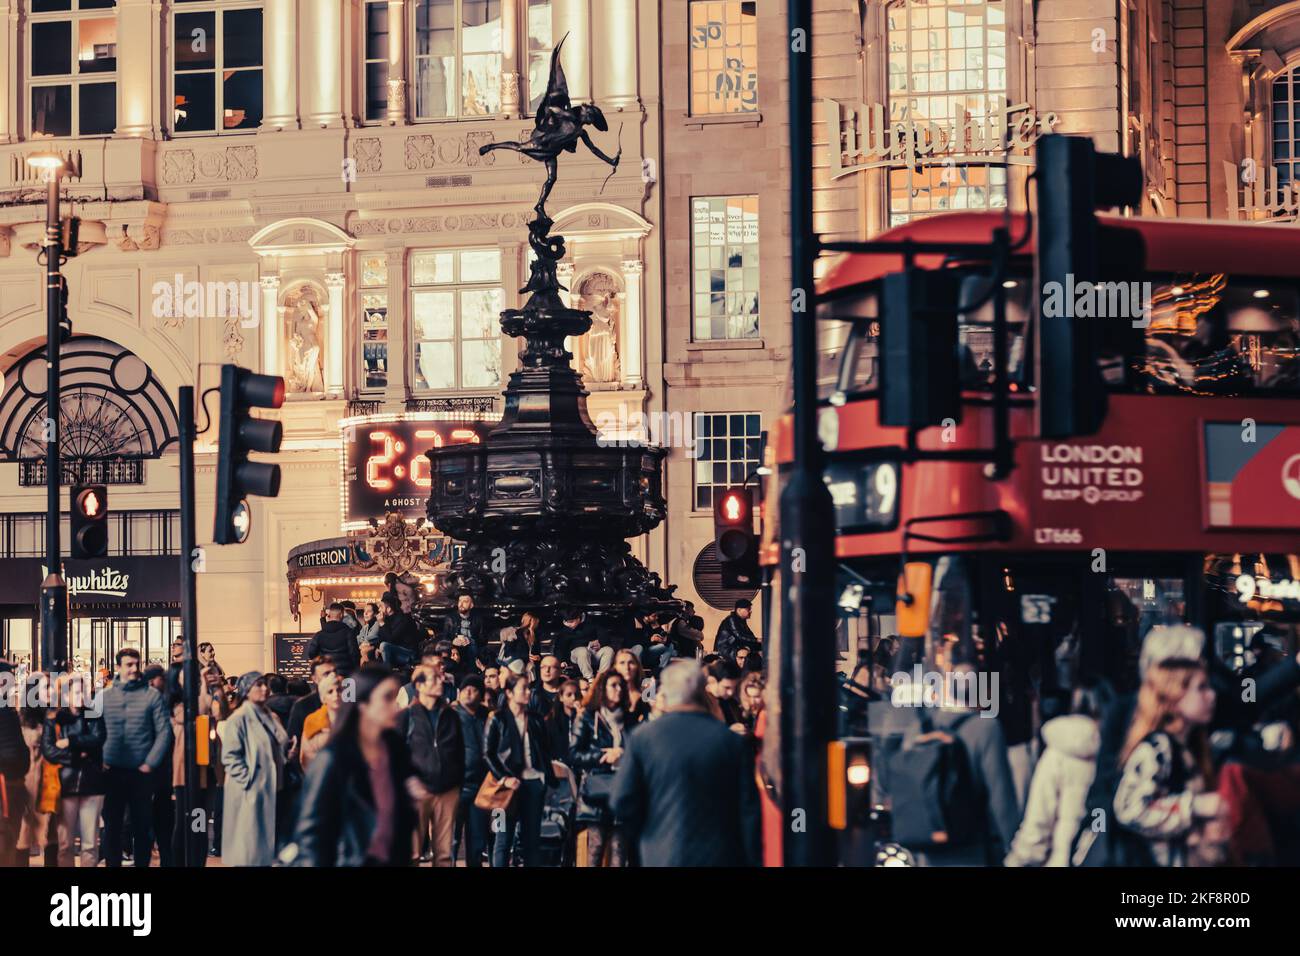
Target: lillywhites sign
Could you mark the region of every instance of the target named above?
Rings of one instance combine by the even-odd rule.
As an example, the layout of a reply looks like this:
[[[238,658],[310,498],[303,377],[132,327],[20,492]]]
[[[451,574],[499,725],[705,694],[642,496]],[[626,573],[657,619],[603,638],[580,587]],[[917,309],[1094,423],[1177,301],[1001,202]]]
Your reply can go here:
[[[1229,219],[1252,221],[1280,219],[1300,220],[1300,183],[1278,183],[1278,169],[1272,166],[1263,167],[1256,160],[1243,161],[1241,170],[1231,162],[1223,161]]]
[[[885,105],[860,104],[854,108],[847,108],[833,99],[823,99],[822,106],[829,142],[838,143],[839,149],[830,150],[831,179],[835,179],[861,170],[885,167],[910,168],[958,163],[987,162],[991,156],[1001,156],[1006,163],[1028,165],[1033,161],[1026,151],[1042,136],[1048,133],[1058,121],[1056,113],[1036,114],[1026,102],[993,109],[986,118],[965,114],[961,119],[938,122],[910,119],[887,122]],[[995,98],[995,102],[1006,103],[1004,98]]]
[[[92,569],[82,575],[67,575],[65,579],[70,598],[82,595],[103,595],[123,598],[127,596],[130,575],[109,567],[101,569]],[[42,579],[49,575],[46,566],[42,565],[41,572]]]

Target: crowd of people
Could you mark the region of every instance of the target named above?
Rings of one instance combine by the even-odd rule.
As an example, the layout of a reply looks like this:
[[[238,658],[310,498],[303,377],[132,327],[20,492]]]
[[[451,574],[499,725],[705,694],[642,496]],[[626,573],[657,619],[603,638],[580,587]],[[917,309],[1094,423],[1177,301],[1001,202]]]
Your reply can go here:
[[[210,644],[200,645],[197,738],[202,852],[229,866],[513,866],[618,866],[682,863],[757,864],[760,844],[755,739],[763,706],[761,644],[748,626],[749,602],[739,602],[718,633],[716,652],[704,655],[703,622],[693,611],[594,621],[577,609],[561,609],[550,630],[532,613],[503,628],[463,594],[448,616],[429,625],[416,617],[399,581],[392,581],[379,603],[330,603],[309,645],[310,681],[257,672],[226,676]],[[0,825],[0,865],[28,865],[57,833],[59,866],[118,866],[183,865],[194,824],[180,813],[185,794],[183,643],[176,641],[170,667],[142,667],[138,650],[122,648],[96,708],[85,699],[95,685],[63,674],[52,707],[0,706],[0,779],[5,797]],[[707,819],[694,819],[703,803],[711,804]]]
[[[1136,693],[1115,693],[1104,683],[1074,687],[1066,711],[1043,721],[1033,771],[1019,774],[1001,722],[975,692],[973,664],[953,662],[939,693],[928,698],[924,687],[891,678],[910,669],[912,649],[896,639],[883,641],[875,657],[862,661],[840,690],[841,735],[870,737],[873,754],[872,804],[890,807],[894,833],[920,865],[1109,866],[1267,865],[1300,863],[1300,753],[1295,745],[1300,724],[1300,657],[1278,653],[1260,635],[1244,671],[1234,672],[1216,657],[1201,630],[1183,625],[1160,625],[1146,633],[1138,665],[1140,680]],[[937,840],[930,837],[936,818],[948,825]]]

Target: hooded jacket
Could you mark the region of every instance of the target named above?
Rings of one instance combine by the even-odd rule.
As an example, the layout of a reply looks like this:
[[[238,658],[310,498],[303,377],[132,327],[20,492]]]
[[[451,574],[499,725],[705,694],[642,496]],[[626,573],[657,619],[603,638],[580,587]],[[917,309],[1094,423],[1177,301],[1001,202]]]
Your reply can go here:
[[[1005,861],[1005,866],[1069,866],[1072,842],[1086,811],[1087,794],[1096,770],[1096,756],[1100,746],[1100,731],[1096,721],[1084,715],[1066,715],[1049,720],[1042,728],[1045,750],[1036,767],[1023,819]]]
[[[327,656],[334,664],[337,670],[345,675],[356,669],[360,663],[360,652],[356,637],[356,632],[342,620],[332,621],[327,620],[321,629],[313,637],[307,646],[306,655],[309,660],[322,655]]]

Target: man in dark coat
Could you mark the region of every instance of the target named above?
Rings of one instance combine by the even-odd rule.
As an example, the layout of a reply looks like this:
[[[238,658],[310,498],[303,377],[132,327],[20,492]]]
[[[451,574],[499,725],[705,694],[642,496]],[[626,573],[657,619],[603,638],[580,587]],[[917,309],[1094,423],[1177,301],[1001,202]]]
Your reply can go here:
[[[615,650],[610,643],[608,632],[599,628],[585,617],[582,611],[575,609],[561,610],[562,626],[554,632],[552,652],[562,663],[571,663],[577,667],[584,678],[592,679],[596,672],[606,670],[612,666]]]
[[[462,652],[468,658],[472,658],[479,662],[478,666],[480,670],[487,665],[489,657],[488,643],[492,636],[490,617],[487,613],[475,607],[473,595],[467,593],[463,593],[458,596],[456,610],[444,618],[440,638],[450,641],[453,645],[468,649]]]
[[[379,631],[379,650],[384,663],[390,667],[408,667],[418,662],[421,646],[426,638],[423,630],[413,617],[401,609],[400,602],[394,593],[385,593],[381,600],[384,611],[384,620]]]
[[[736,652],[743,647],[748,648],[752,653],[761,651],[761,642],[754,634],[747,623],[752,611],[751,601],[739,598],[735,603],[733,611],[720,623],[715,639],[713,652],[735,664]]]
[[[456,826],[453,842],[453,859],[457,858],[459,846],[464,842],[466,866],[477,868],[482,866],[484,851],[488,844],[489,820],[487,811],[474,807],[474,800],[487,772],[484,750],[485,727],[487,712],[481,705],[484,689],[483,677],[477,674],[463,676],[459,686],[457,702],[453,708],[461,723],[465,751],[464,778],[458,803]]]
[[[615,780],[610,806],[638,848],[643,865],[656,867],[760,865],[759,800],[752,762],[741,737],[710,716],[706,705],[704,672],[694,661],[679,661],[666,667],[659,687],[667,713],[628,736]]]
[[[432,843],[427,853],[421,845],[418,849],[422,861],[431,860],[436,867],[453,867],[452,844],[455,818],[465,774],[465,753],[461,721],[444,697],[445,672],[440,664],[421,664],[412,675],[417,697],[398,717],[397,732],[408,746],[413,768],[429,794],[418,801],[419,819],[416,841],[422,843],[432,832]]]
[[[343,621],[343,606],[337,602],[333,602],[327,608],[325,614],[326,619],[321,628],[310,640],[306,650],[306,655],[309,659],[324,655],[333,661],[338,672],[343,676],[349,675],[360,666],[360,651],[355,636],[356,632]]]

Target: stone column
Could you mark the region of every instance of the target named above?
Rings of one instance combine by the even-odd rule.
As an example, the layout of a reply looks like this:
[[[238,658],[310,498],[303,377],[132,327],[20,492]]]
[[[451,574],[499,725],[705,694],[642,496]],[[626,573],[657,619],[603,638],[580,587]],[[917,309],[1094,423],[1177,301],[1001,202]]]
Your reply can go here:
[[[342,80],[345,68],[343,61],[343,17],[341,0],[312,0],[302,5],[301,52],[300,62],[306,125],[317,128],[339,127],[343,121]]]
[[[18,23],[21,0],[0,0],[0,58],[6,65],[4,70],[0,70],[0,144],[17,142],[22,112],[19,108],[19,63],[23,62],[18,55]]]
[[[263,348],[262,365],[264,374],[273,375],[280,375],[279,339],[282,322],[278,302],[281,279],[279,275],[263,275],[260,280],[262,295]]]
[[[345,316],[344,293],[346,280],[343,272],[328,272],[325,277],[328,294],[328,323],[325,392],[331,395],[342,395],[344,388],[344,356],[348,348],[348,344],[345,339]]]
[[[557,44],[568,33],[568,38],[564,43],[562,62],[568,82],[571,101],[576,102],[591,102],[591,73],[590,66],[592,57],[590,0],[553,0],[553,35]],[[609,0],[596,0],[602,4]]]
[[[638,105],[638,55],[637,0],[600,0],[592,5],[592,32],[590,62],[594,65],[593,94],[595,102],[605,111],[621,111]]]
[[[388,280],[388,375],[385,401],[404,402],[408,391],[407,351],[406,347],[409,340],[406,317],[405,248],[399,246],[386,249]]]
[[[622,273],[625,289],[619,343],[623,382],[630,388],[642,388],[644,384],[642,374],[643,304],[643,279],[644,263],[638,259],[622,261]]]
[[[501,13],[502,48],[501,97],[501,113],[513,117],[520,115],[520,60],[519,51],[520,25],[519,8],[526,0],[502,0]]]
[[[266,131],[298,128],[296,67],[298,62],[297,47],[297,21],[294,0],[266,0],[264,11],[264,88],[265,110],[260,129]]]
[[[557,263],[556,274],[560,284],[564,288],[558,293],[561,300],[566,308],[573,308],[576,300],[576,292],[572,289],[575,273],[575,264],[570,258]],[[575,341],[573,336],[565,336],[565,348],[572,354],[575,349]]]
[[[157,7],[149,0],[119,0],[117,8],[117,136],[158,139],[159,118],[154,107],[161,99],[160,90],[163,75],[171,72],[171,61],[164,63],[162,73],[157,69],[161,19]],[[170,119],[162,121],[170,127]],[[113,10],[104,10],[110,16]],[[169,43],[167,56],[171,56]]]
[[[522,244],[516,241],[502,239],[499,243],[501,262],[501,274],[503,293],[503,309],[520,308],[523,298],[518,291],[526,281],[521,274],[523,267]],[[517,365],[521,339],[517,338],[507,338],[503,346],[501,371],[507,376]]]
[[[403,125],[406,120],[406,90],[405,9],[404,0],[389,0],[388,11],[389,48],[388,53],[388,100],[387,121],[388,125]],[[390,343],[390,388],[392,381],[391,372],[393,368]]]

